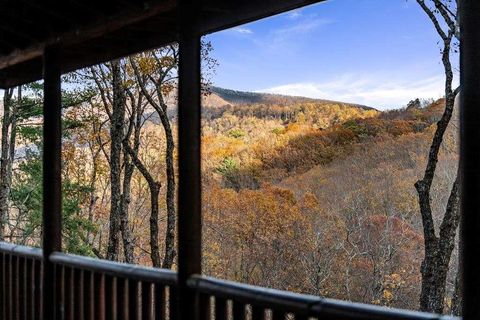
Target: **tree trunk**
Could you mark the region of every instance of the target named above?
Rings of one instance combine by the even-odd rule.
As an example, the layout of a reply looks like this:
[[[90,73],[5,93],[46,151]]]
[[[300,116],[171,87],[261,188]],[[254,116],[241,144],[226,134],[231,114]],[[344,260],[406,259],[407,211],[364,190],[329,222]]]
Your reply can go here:
[[[125,262],[135,264],[134,253],[133,237],[128,225],[129,210],[130,198],[130,193],[131,189],[130,187],[133,174],[135,166],[130,160],[128,153],[125,150],[124,155],[124,168],[123,191],[121,197],[121,207],[120,211],[121,215],[120,220],[120,228],[122,235],[123,246],[124,250]]]
[[[161,186],[159,182],[155,181],[153,177],[138,157],[138,156],[134,149],[131,148],[127,140],[123,140],[124,148],[128,153],[131,157],[133,162],[145,179],[149,187],[151,200],[150,227],[150,244],[151,252],[150,254],[153,266],[158,267],[162,266],[160,257],[158,237],[159,233],[158,227],[159,205],[159,194]]]
[[[13,136],[15,129],[12,125],[14,123],[13,104],[12,96],[13,94],[13,89],[7,89],[4,93],[3,101],[4,115],[3,113],[2,124],[1,149],[0,160],[0,240],[3,240],[6,225],[8,218],[8,201],[11,184],[11,173],[13,157],[11,155],[11,148],[10,144],[15,142],[10,138]]]
[[[151,199],[151,205],[150,228],[150,239],[151,255],[152,265],[155,267],[161,267],[161,261],[160,254],[158,237],[159,233],[158,227],[159,205],[159,198],[160,184],[154,182],[149,184],[150,193]]]
[[[120,238],[119,240],[122,210],[121,175],[121,163],[122,143],[124,132],[125,102],[125,97],[122,82],[120,63],[118,60],[111,63],[113,98],[111,118],[110,137],[111,137],[110,158],[111,201],[110,215],[109,220],[110,224],[109,231],[109,236],[107,252],[107,259],[112,260],[118,260]]]
[[[175,227],[176,223],[175,200],[175,181],[174,158],[174,152],[175,144],[171,127],[167,112],[167,106],[164,101],[161,86],[162,82],[154,83],[156,89],[158,102],[154,99],[152,94],[147,90],[144,78],[143,78],[139,69],[134,60],[130,60],[138,82],[141,91],[149,103],[156,111],[160,119],[165,132],[166,144],[166,165],[167,187],[166,194],[167,216],[167,224],[165,238],[165,256],[162,264],[162,268],[170,269],[173,264],[176,252],[175,251]],[[154,214],[152,210],[152,215]]]
[[[456,90],[452,90],[453,74],[450,56],[452,41],[456,34],[456,18],[454,13],[448,9],[448,4],[439,0],[431,0],[435,8],[430,8],[424,0],[417,0],[417,2],[432,22],[438,34],[442,40],[442,62],[445,74],[445,85],[444,89],[446,102],[444,111],[435,131],[430,148],[426,167],[423,178],[414,184],[417,191],[424,233],[425,255],[421,268],[422,278],[422,284],[420,300],[420,310],[430,312],[443,313],[445,297],[445,288],[450,259],[455,243],[455,238],[460,218],[459,205],[458,173],[451,190],[444,216],[441,223],[438,238],[436,234],[431,204],[431,188],[435,173],[438,160],[438,156],[443,139],[454,110]],[[443,21],[438,21],[438,16],[442,17]],[[446,31],[441,28],[446,26]]]
[[[449,268],[450,259],[455,245],[455,238],[460,218],[459,209],[459,186],[458,179],[454,182],[448,201],[445,214],[440,229],[438,238],[428,224],[434,220],[424,219],[424,228],[431,230],[424,233],[425,251],[425,256],[421,266],[422,280],[420,303],[420,310],[442,314],[444,309],[446,279]],[[425,190],[417,184],[422,215],[427,207],[427,200]]]
[[[162,268],[171,269],[175,256],[175,222],[176,218],[175,205],[175,183],[174,160],[174,141],[172,132],[168,118],[163,125],[164,126],[167,145],[166,148],[166,164],[167,186],[166,196],[167,212],[167,225],[165,237],[165,256],[163,261]]]
[[[463,283],[462,276],[462,269],[459,260],[459,264],[457,272],[455,279],[455,286],[453,295],[452,299],[452,303],[451,314],[455,316],[461,316],[462,312],[462,281]]]

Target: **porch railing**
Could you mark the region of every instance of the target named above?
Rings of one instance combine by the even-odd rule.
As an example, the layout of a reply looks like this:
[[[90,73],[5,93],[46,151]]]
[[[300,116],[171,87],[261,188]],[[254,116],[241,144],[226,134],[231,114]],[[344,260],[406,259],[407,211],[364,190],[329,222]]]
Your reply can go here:
[[[55,252],[49,257],[55,268],[54,285],[55,319],[125,319],[176,320],[178,308],[194,308],[194,306],[177,306],[177,273],[169,270],[157,269]],[[248,285],[196,275],[187,280],[187,286],[196,294],[199,310],[199,320],[274,320],[278,319],[354,320],[453,320],[460,318],[410,311],[400,310],[335,300]],[[42,250],[0,242],[0,314],[3,319],[40,319],[42,292],[41,283],[42,269]]]
[[[17,246],[10,244],[0,242],[0,315],[1,319],[40,319],[42,302],[41,304],[42,292],[41,284],[42,266],[42,250],[40,249],[22,246]]]

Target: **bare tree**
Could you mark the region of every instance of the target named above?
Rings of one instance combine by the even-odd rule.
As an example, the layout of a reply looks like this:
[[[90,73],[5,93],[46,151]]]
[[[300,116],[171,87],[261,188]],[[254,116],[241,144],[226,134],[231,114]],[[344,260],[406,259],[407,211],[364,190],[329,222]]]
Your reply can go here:
[[[163,260],[162,267],[168,269],[172,267],[175,255],[174,240],[176,213],[175,215],[175,185],[174,152],[175,144],[171,125],[167,112],[168,107],[166,102],[165,95],[171,93],[174,87],[174,82],[177,76],[173,72],[178,64],[178,49],[173,45],[166,48],[150,52],[138,57],[139,61],[150,61],[154,66],[153,71],[141,70],[139,63],[132,58],[130,62],[135,74],[136,80],[142,93],[158,115],[164,129],[166,144],[166,166],[167,188],[166,193],[167,215],[167,226],[165,238],[165,255]],[[153,239],[155,231],[158,236],[158,203],[159,183],[152,177],[141,163],[137,161],[139,170],[144,176],[149,186],[151,196],[158,199],[152,199],[151,231],[152,256],[158,245],[156,239]],[[153,90],[148,89],[153,86]]]
[[[441,40],[441,52],[445,75],[445,108],[442,116],[437,125],[430,148],[426,167],[423,177],[414,184],[417,191],[423,226],[425,249],[425,256],[421,266],[422,284],[420,300],[420,310],[443,314],[446,281],[450,260],[455,244],[456,231],[458,227],[460,218],[459,207],[459,186],[458,175],[453,184],[437,236],[432,210],[431,195],[431,189],[437,165],[439,151],[448,125],[453,113],[455,97],[459,89],[452,89],[453,77],[453,70],[451,60],[451,52],[455,49],[457,32],[456,15],[457,2],[452,0],[432,0],[428,3],[424,0],[416,0],[432,22]]]
[[[8,203],[11,186],[12,176],[12,166],[14,159],[16,134],[17,118],[16,111],[19,105],[14,100],[13,94],[14,92],[14,88],[4,90],[3,103],[3,115],[2,122],[1,143],[0,166],[0,240],[2,240],[4,236],[4,231],[9,214],[9,207]],[[18,101],[21,102],[21,87],[18,87]]]
[[[127,101],[124,83],[124,71],[120,60],[115,60],[108,64],[90,69],[92,79],[95,83],[98,90],[106,112],[110,121],[110,155],[105,154],[108,160],[110,167],[110,182],[111,198],[109,236],[106,258],[110,260],[119,260],[120,242],[123,242],[124,255],[126,263],[135,263],[133,238],[128,223],[128,210],[130,199],[130,185],[134,169],[134,165],[122,145],[126,135],[132,132],[125,128],[126,107]]]

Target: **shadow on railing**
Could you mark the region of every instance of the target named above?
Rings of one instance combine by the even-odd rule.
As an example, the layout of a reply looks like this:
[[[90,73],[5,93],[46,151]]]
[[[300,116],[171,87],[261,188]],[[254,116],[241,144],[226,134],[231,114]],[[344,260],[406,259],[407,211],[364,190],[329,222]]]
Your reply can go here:
[[[178,308],[192,308],[196,306],[179,306],[177,298],[177,276],[176,272],[96,259],[56,252],[49,257],[55,268],[55,319],[122,319],[176,320]],[[199,320],[302,320],[306,319],[335,320],[453,320],[458,318],[335,300],[242,284],[195,275],[188,280],[187,286],[198,294]],[[0,303],[2,319],[39,319],[41,312],[41,300],[42,251],[38,249],[4,243],[0,242]]]

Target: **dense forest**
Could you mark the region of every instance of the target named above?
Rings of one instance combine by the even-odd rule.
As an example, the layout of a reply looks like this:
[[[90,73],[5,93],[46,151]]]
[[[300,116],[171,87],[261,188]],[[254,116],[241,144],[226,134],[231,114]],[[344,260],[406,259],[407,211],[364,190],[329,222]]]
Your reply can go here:
[[[444,107],[444,101],[413,101],[408,108],[383,112],[367,107],[338,102],[238,92],[212,87],[204,95],[202,147],[203,159],[204,272],[210,275],[253,284],[336,298],[414,309],[418,308],[423,247],[422,225],[414,185],[425,165],[434,126]],[[117,154],[115,150],[115,130],[112,126],[119,112],[115,107],[116,97],[112,85],[116,65],[104,65],[69,76],[66,80],[64,100],[63,176],[64,250],[73,253],[161,267],[175,268],[174,236],[168,228],[175,225],[175,202],[169,193],[168,176],[173,169],[172,189],[175,197],[176,149],[168,151],[169,138],[176,145],[176,113],[175,96],[170,91],[158,92],[152,83],[144,83],[144,93],[138,82],[128,78],[148,72],[139,68],[141,64],[153,63],[148,56],[118,62],[118,70],[122,84],[125,110],[120,110]],[[8,149],[13,151],[11,186],[6,221],[3,230],[5,240],[39,247],[41,215],[41,86],[34,84],[5,95],[4,100],[15,114],[15,143]],[[440,155],[435,184],[435,215],[439,220],[446,204],[449,188],[455,176],[458,153],[456,120],[451,122]],[[448,281],[448,307],[455,288],[456,261],[454,257]],[[112,239],[112,210],[118,210],[117,244]],[[71,84],[80,80],[91,84],[81,88]]]

